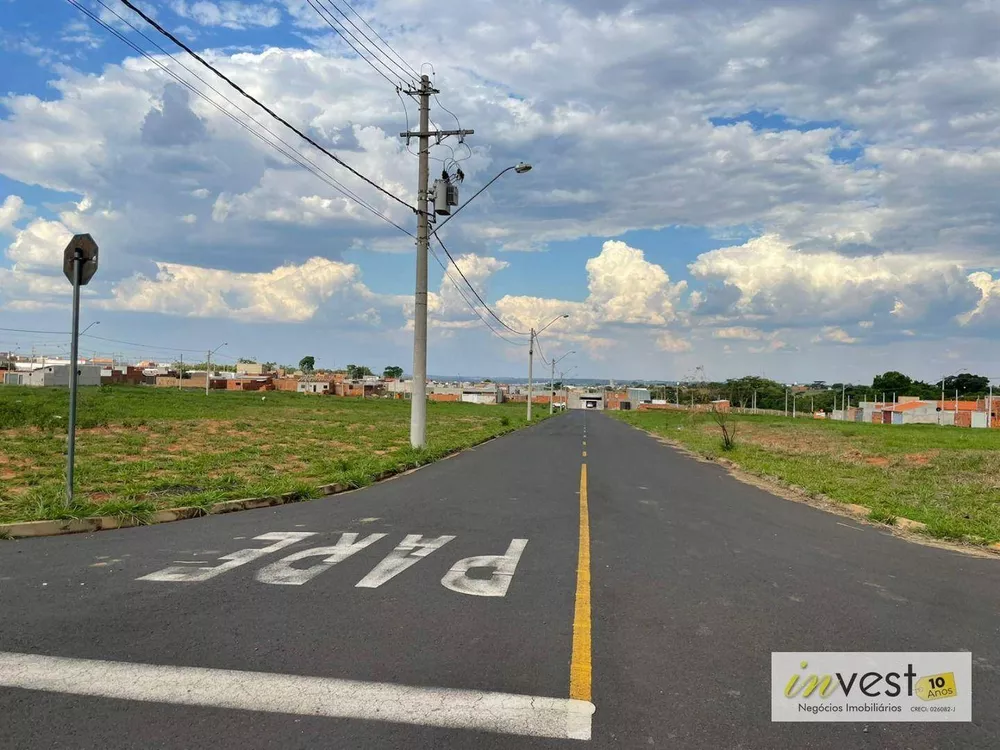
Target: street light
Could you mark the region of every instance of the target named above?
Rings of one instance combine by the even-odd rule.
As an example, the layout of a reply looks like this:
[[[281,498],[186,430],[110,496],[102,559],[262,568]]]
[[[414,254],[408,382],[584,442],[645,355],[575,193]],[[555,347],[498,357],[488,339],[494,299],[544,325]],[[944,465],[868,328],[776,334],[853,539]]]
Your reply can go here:
[[[509,166],[501,171],[488,182],[459,207],[439,225],[434,229],[432,233],[436,233],[465,207],[469,205],[472,201],[488,188],[494,182],[507,172],[512,170],[519,174],[523,174],[532,170],[532,165],[524,162],[519,162],[518,164]]]
[[[535,328],[530,328],[529,353],[528,384],[527,415],[527,421],[531,422],[532,416],[532,409],[533,385],[532,381],[533,363],[533,354],[534,342],[537,336],[557,321],[563,319],[568,318],[569,314],[563,314],[556,317],[536,332]]]
[[[228,344],[226,341],[214,349],[208,352],[206,364],[206,377],[205,390],[206,396],[209,395],[209,389],[211,366],[211,356],[220,349]]]
[[[100,321],[94,321],[85,328],[80,334],[81,336],[85,335],[88,330],[92,327],[100,324]]]
[[[554,405],[554,381],[555,365],[564,358],[576,353],[575,351],[570,351],[557,359],[553,358],[551,362],[550,385],[550,415],[553,415]]]
[[[430,234],[436,234],[449,221],[501,176],[512,169],[519,175],[531,170],[531,166],[522,162],[501,171],[431,232],[428,231],[428,220],[433,214],[426,210],[427,194],[418,195],[418,217],[416,275],[414,315],[414,336],[413,383],[411,398],[410,443],[413,448],[423,448],[426,442],[427,374],[427,259]],[[421,160],[422,185],[426,188],[426,141],[422,141]],[[428,125],[422,119],[421,129],[426,132]]]

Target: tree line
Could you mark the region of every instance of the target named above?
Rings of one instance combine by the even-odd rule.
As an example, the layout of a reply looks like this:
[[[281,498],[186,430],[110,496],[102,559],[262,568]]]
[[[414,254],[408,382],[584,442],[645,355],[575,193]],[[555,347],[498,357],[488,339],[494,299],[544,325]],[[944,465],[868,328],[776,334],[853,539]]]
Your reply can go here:
[[[943,385],[945,400],[954,400],[957,391],[960,400],[974,400],[989,396],[989,377],[964,372],[933,383],[917,380],[897,371],[889,371],[874,377],[871,384],[833,383],[818,380],[808,384],[790,386],[762,377],[750,375],[717,382],[683,383],[678,385],[632,383],[649,388],[652,398],[685,404],[705,404],[718,399],[727,399],[734,407],[750,409],[755,403],[758,409],[779,410],[792,409],[793,397],[797,411],[817,410],[830,411],[835,407],[840,408],[844,400],[853,405],[863,401],[892,401],[901,396],[915,396],[924,400],[937,400],[941,398]]]

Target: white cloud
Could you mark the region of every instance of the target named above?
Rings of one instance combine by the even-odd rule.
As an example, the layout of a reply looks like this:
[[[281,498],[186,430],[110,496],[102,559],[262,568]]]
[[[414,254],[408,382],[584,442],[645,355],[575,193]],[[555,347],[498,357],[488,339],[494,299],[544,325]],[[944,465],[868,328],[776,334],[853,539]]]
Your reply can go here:
[[[714,330],[712,333],[713,338],[751,340],[759,340],[764,337],[764,333],[760,330],[744,326],[734,326]]]
[[[689,339],[678,336],[670,332],[665,332],[656,337],[656,345],[660,350],[671,353],[678,353],[691,351],[693,347]]]
[[[858,321],[858,326],[863,329],[871,329],[874,325],[874,321],[868,320]]]
[[[845,344],[852,344],[857,343],[858,339],[851,336],[843,328],[837,327],[824,327],[819,335],[813,339],[813,343],[831,342]]]
[[[367,290],[360,284],[358,266],[314,257],[299,265],[287,265],[263,273],[243,273],[162,262],[156,264],[158,271],[154,279],[139,275],[125,280],[115,286],[112,298],[103,302],[103,306],[110,309],[151,312],[192,317],[216,317],[235,318],[248,322],[298,322],[310,320],[322,304],[338,293],[354,292],[364,294]]]
[[[43,219],[34,219],[25,229],[18,232],[13,242],[6,251],[7,258],[12,261],[21,269],[29,268],[55,270],[61,271],[63,252],[73,233],[62,222]]]
[[[709,281],[722,282],[724,288],[711,291],[698,311],[712,310],[714,293],[716,312],[737,317],[759,318],[782,324],[799,325],[808,321],[835,323],[853,321],[870,313],[892,311],[895,316],[923,316],[942,307],[956,311],[970,307],[975,296],[960,263],[941,256],[894,254],[852,256],[832,251],[808,252],[794,248],[780,236],[767,234],[740,245],[701,254],[689,267],[694,276]]]
[[[239,2],[235,0],[224,0],[220,2],[209,2],[205,0],[190,2],[183,0],[173,0],[170,5],[173,12],[182,17],[193,21],[203,26],[221,26],[226,28],[239,30],[249,27],[275,27],[281,22],[281,14],[277,8],[263,4]]]
[[[24,207],[24,203],[23,199],[16,195],[8,195],[0,205],[0,232],[9,232],[14,229],[13,225],[20,217]]]

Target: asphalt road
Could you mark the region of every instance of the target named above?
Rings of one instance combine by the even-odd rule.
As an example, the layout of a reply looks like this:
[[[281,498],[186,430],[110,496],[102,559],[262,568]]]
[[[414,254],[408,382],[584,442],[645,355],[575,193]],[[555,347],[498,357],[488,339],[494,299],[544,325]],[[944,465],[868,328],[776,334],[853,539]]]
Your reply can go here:
[[[0,686],[0,714],[0,748],[502,748],[587,746],[585,739],[555,739],[568,726],[579,733],[581,700],[571,701],[571,676],[592,663],[592,748],[1000,748],[1000,640],[997,633],[1000,562],[919,545],[739,483],[717,466],[691,460],[603,414],[573,412],[366,490],[314,502],[122,531],[0,543]],[[775,724],[770,721],[770,655],[772,651],[964,651],[973,653],[975,691],[972,724]],[[589,508],[592,640],[581,658],[579,574],[582,463],[587,466],[584,498]]]

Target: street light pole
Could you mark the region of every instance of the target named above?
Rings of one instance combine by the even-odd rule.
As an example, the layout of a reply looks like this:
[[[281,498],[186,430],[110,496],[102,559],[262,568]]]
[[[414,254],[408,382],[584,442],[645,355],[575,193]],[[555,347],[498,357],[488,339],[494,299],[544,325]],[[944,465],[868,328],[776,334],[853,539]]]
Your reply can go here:
[[[551,362],[550,385],[550,415],[552,415],[554,410],[554,381],[555,365],[563,359],[570,355],[575,353],[575,351],[570,351],[557,359],[553,357]]]
[[[221,348],[227,345],[226,341],[213,350],[208,351],[206,365],[206,375],[205,392],[206,396],[209,395],[209,389],[211,366],[211,356]]]
[[[529,423],[532,419],[533,376],[533,355],[534,343],[537,336],[557,321],[561,319],[568,318],[569,314],[564,314],[556,317],[536,332],[534,328],[530,328],[529,349],[528,383],[527,406],[527,420]]]

